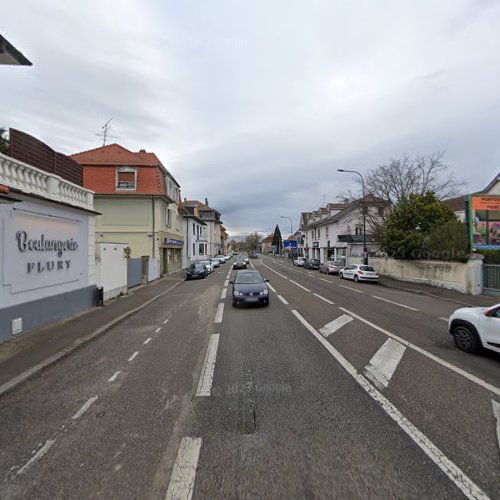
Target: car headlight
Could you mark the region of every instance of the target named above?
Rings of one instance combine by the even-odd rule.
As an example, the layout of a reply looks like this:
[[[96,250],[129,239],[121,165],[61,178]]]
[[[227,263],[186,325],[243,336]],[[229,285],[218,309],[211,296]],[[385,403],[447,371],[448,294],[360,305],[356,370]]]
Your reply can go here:
[[[236,291],[234,291],[233,294],[235,296],[239,296],[240,294],[240,292]]]
[[[262,291],[261,290],[260,295],[268,295],[268,290],[266,289]]]

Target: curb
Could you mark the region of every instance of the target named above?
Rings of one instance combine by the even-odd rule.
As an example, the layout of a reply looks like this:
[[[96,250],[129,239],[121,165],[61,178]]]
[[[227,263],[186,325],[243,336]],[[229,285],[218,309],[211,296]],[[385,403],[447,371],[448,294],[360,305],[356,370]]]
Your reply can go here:
[[[98,337],[117,324],[143,309],[182,283],[184,281],[180,281],[166,290],[148,300],[139,306],[117,317],[85,336],[78,340],[70,346],[53,355],[0,386],[0,397],[26,381],[46,368],[54,364],[94,339]]]

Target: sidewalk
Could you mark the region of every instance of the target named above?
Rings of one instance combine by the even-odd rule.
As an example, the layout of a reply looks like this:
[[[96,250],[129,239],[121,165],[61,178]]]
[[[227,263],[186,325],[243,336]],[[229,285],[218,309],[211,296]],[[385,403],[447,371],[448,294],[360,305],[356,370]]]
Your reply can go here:
[[[457,308],[460,306],[473,306],[488,307],[500,303],[500,297],[496,297],[484,295],[472,295],[466,294],[456,291],[424,284],[415,283],[402,281],[382,275],[380,280],[380,284],[388,288],[396,289],[418,294],[425,295],[442,299],[457,303]]]
[[[103,333],[112,326],[134,313],[137,308],[141,308],[184,281],[183,273],[176,273],[159,279],[149,284],[132,289],[128,295],[108,301],[104,307],[96,307],[71,318],[44,327],[4,343],[0,345],[0,396],[31,376]]]

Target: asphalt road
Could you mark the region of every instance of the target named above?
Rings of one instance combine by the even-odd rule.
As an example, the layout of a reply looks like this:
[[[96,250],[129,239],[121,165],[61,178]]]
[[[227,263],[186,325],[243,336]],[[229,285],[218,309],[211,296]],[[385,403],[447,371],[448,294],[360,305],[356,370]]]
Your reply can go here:
[[[356,284],[290,266],[285,262],[266,257],[251,262],[272,285],[270,307],[232,308],[228,279],[232,273],[228,262],[205,280],[185,282],[147,308],[0,399],[0,499],[33,499],[104,498],[108,499],[225,498],[500,498],[500,357],[487,354],[475,356],[456,351],[444,320],[457,306],[450,302],[367,284]]]

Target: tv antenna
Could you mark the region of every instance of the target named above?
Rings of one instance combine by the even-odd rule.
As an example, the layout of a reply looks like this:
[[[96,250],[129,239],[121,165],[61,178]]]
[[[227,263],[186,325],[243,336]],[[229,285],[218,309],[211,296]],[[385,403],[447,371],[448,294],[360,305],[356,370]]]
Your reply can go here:
[[[324,194],[323,197],[323,202],[322,206],[324,206],[325,208],[326,204],[326,194]]]
[[[113,118],[110,118],[101,128],[103,132],[101,133],[95,133],[96,136],[103,137],[103,147],[106,146],[106,142],[107,138],[120,138],[116,136],[109,135],[108,132],[111,126],[110,123],[111,122]]]

